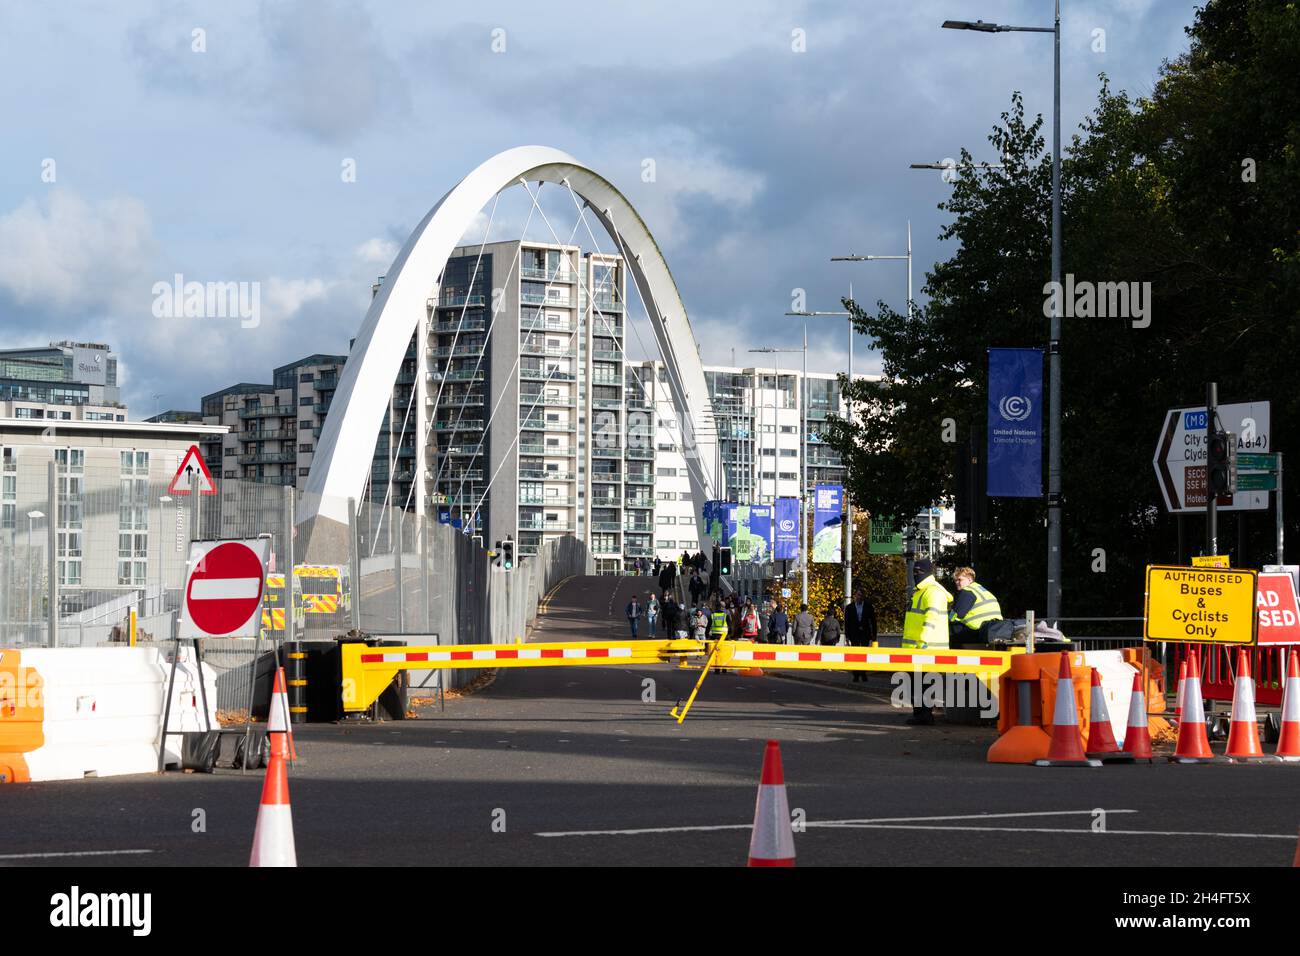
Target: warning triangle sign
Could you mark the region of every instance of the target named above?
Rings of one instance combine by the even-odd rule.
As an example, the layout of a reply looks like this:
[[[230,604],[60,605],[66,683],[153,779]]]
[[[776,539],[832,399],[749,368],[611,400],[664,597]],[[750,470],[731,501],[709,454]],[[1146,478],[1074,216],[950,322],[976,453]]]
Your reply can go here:
[[[217,495],[217,489],[197,445],[191,445],[183,458],[175,475],[168,487],[169,495],[189,495],[192,489],[193,476],[197,474],[199,491],[205,495]]]

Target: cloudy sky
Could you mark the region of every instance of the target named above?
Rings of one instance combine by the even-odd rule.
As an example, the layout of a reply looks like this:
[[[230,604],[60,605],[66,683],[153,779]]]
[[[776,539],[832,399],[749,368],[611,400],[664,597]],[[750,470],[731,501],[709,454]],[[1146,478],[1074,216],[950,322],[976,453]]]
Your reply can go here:
[[[365,314],[372,283],[434,201],[482,160],[513,145],[542,144],[563,149],[599,171],[627,194],[655,234],[683,293],[705,362],[753,364],[748,347],[797,344],[798,328],[782,315],[800,287],[810,309],[834,309],[852,281],[857,300],[904,306],[903,263],[830,264],[832,254],[900,254],[912,220],[917,289],[931,263],[952,253],[936,240],[946,191],[939,172],[909,171],[908,163],[954,157],[962,146],[990,161],[987,132],[1018,89],[1031,113],[1051,111],[1051,37],[942,31],[944,18],[1049,25],[1050,0],[854,0],[850,2],[613,0],[598,4],[363,2],[351,0],[54,3],[6,1],[0,8],[0,112],[5,118],[0,158],[0,347],[39,345],[61,337],[108,342],[120,356],[125,395],[136,417],[160,408],[197,408],[199,395],[237,381],[269,381],[272,368],[314,351],[343,353]],[[1161,61],[1185,51],[1192,0],[1064,0],[1063,121],[1066,138],[1095,101],[1099,73],[1136,96],[1150,93]],[[245,329],[237,319],[155,318],[153,285],[179,273],[187,280],[260,283],[261,324]],[[810,329],[810,368],[843,369],[845,329],[832,319]],[[518,238],[529,201],[517,188],[503,198],[491,238]],[[861,340],[859,371],[876,366]],[[573,217],[555,227],[567,237]]]

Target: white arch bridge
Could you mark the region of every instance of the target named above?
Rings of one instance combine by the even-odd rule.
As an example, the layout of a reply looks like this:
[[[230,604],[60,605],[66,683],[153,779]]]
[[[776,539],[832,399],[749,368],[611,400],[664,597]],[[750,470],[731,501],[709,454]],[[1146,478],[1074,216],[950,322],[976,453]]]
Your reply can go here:
[[[570,195],[581,222],[589,210],[613,241],[613,252],[621,255],[648,317],[660,357],[665,362],[669,391],[680,427],[700,542],[706,539],[699,503],[724,496],[715,423],[702,363],[681,296],[652,233],[627,199],[605,178],[562,151],[542,146],[525,146],[503,151],[481,164],[444,195],[415,228],[398,253],[369,308],[344,367],[318,441],[306,489],[298,510],[299,540],[309,557],[317,546],[337,545],[346,529],[349,499],[363,499],[376,445],[412,337],[418,334],[417,360],[424,363],[430,300],[438,300],[445,264],[488,205],[494,214],[499,193],[519,185],[527,190],[535,212],[541,212],[536,200],[544,183],[560,185]],[[413,398],[416,467],[408,508],[416,514],[428,514],[432,480],[428,458],[428,369],[421,365]],[[509,408],[512,425],[517,410]],[[589,408],[586,429],[592,429]]]

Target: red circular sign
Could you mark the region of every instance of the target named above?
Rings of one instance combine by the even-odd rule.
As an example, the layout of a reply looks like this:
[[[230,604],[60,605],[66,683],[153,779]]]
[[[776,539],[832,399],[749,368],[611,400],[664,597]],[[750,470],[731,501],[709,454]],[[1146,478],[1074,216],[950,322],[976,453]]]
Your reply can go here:
[[[190,620],[201,630],[212,635],[237,634],[260,609],[264,584],[261,560],[253,549],[241,542],[227,542],[218,545],[207,552],[191,575],[186,592],[186,606]]]

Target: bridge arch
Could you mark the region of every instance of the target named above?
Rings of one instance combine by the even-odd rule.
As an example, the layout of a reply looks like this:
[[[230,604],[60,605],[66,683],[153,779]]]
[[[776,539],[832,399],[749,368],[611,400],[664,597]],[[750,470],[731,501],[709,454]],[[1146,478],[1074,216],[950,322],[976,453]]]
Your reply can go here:
[[[426,311],[426,301],[439,295],[438,280],[450,256],[481,210],[502,190],[519,183],[565,184],[579,196],[612,238],[648,311],[652,330],[669,371],[669,389],[678,416],[701,543],[706,538],[698,503],[724,493],[716,459],[716,432],[704,370],[681,296],[655,239],[631,203],[604,177],[561,150],[543,146],[522,146],[503,151],[485,161],[449,190],[417,225],[396,256],[366,314],[341,375],[319,439],[296,521],[319,530],[319,521],[346,524],[348,498],[361,499],[370,468],[375,444],[407,348]],[[415,512],[426,513],[427,479],[422,442],[417,453]],[[423,398],[418,398],[421,420],[418,435],[423,435]]]

